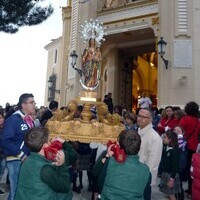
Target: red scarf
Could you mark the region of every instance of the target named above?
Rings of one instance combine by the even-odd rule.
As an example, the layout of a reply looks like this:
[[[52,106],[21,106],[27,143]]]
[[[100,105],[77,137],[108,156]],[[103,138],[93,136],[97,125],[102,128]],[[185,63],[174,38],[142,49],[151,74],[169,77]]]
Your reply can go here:
[[[33,128],[34,127],[34,123],[32,117],[30,115],[26,115],[24,118],[24,121],[28,124],[29,128]]]

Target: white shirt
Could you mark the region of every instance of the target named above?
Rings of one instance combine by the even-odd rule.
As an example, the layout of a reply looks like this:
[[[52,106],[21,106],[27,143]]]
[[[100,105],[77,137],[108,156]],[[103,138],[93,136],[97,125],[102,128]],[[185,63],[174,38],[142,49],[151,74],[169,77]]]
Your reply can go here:
[[[142,129],[139,128],[138,132],[141,137],[141,145],[139,153],[139,159],[140,161],[148,166],[152,175],[152,180],[151,185],[156,185],[156,180],[159,166],[161,158],[163,145],[161,137],[158,134],[152,127],[152,125],[151,123]]]
[[[139,101],[140,108],[149,108],[152,103],[149,97],[142,97]]]

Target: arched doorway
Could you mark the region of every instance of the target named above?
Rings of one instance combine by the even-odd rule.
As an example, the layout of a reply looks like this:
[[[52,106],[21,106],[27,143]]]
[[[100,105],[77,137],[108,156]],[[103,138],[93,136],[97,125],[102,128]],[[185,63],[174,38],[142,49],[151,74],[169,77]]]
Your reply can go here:
[[[106,37],[106,41],[103,45],[104,57],[107,61],[104,67],[104,71],[106,68],[108,73],[107,88],[107,92],[112,91],[115,105],[123,105],[127,109],[131,111],[137,108],[138,97],[139,99],[142,92],[146,92],[148,96],[152,99],[154,105],[156,105],[157,91],[157,78],[158,74],[157,69],[156,37],[152,28],[144,29],[126,32],[110,35]]]

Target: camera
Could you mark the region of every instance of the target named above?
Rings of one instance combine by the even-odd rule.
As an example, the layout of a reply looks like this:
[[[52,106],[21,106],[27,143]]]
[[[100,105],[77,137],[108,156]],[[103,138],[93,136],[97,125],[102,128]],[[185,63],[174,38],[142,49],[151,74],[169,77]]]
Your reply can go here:
[[[58,152],[58,151],[62,149],[62,143],[58,141],[53,141],[49,146],[44,148],[44,150],[45,156],[47,160],[54,161],[56,160],[56,156]]]
[[[126,155],[123,149],[121,149],[118,143],[114,142],[113,142],[109,140],[108,144],[107,142],[107,147],[111,146],[109,145],[114,145],[111,147],[111,151],[115,152],[114,153],[114,157],[117,162],[121,163],[125,162],[126,158]]]

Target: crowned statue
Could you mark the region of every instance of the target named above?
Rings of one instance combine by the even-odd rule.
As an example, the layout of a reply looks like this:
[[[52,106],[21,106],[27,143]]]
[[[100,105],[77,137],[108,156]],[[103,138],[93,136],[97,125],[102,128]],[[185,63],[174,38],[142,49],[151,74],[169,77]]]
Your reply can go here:
[[[90,22],[86,22],[85,26],[82,26],[83,29],[81,33],[82,33],[82,37],[85,43],[88,43],[88,45],[84,50],[82,57],[82,72],[83,76],[80,82],[82,86],[85,90],[92,91],[96,89],[98,87],[100,78],[101,70],[101,53],[100,49],[101,41],[104,41],[103,36],[105,35],[103,25],[98,22],[98,20],[90,20]]]
[[[100,78],[100,73],[101,67],[100,69],[101,63],[101,56],[100,47],[96,47],[96,44],[95,39],[91,38],[89,41],[89,46],[85,49],[84,50],[82,57],[82,70],[84,77],[84,85],[88,87],[89,88],[93,88],[97,85]]]

